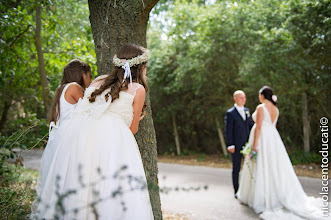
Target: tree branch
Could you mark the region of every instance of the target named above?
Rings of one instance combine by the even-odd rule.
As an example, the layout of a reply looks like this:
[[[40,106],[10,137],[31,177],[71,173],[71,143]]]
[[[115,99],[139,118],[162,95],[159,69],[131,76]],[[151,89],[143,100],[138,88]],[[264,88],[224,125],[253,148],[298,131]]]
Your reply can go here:
[[[43,54],[47,53],[50,54],[56,54],[65,53],[66,54],[74,52],[74,50],[70,50],[66,51],[43,51]]]
[[[19,34],[19,35],[15,37],[14,41],[11,43],[9,47],[12,49],[12,48],[14,44],[23,34],[27,32],[30,27],[32,27],[32,25],[28,25],[24,31]]]
[[[144,3],[145,8],[144,9],[149,12],[150,12],[155,5],[160,1],[158,0],[142,0]]]

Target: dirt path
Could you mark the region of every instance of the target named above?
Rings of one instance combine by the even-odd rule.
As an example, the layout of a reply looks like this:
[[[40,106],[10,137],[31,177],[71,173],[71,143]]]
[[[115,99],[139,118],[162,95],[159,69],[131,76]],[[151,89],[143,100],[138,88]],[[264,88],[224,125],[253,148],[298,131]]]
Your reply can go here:
[[[171,163],[187,165],[199,166],[203,166],[219,168],[225,168],[232,169],[232,164],[230,159],[227,159],[223,158],[219,155],[207,155],[185,156],[164,156],[160,155],[159,157],[158,155],[158,161],[164,163]],[[321,168],[319,165],[315,164],[304,164],[302,165],[295,165],[293,166],[297,175],[299,176],[303,176],[315,178],[321,178]]]

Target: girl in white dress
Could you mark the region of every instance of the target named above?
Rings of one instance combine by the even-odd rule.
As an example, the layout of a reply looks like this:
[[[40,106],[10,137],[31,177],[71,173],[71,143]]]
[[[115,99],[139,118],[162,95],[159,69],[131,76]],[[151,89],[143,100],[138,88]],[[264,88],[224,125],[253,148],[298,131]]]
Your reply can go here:
[[[80,100],[71,116],[70,122],[60,127],[61,133],[43,191],[40,197],[40,202],[34,216],[38,219],[70,219],[129,220],[133,219],[149,220],[153,219],[153,215],[148,192],[146,179],[138,146],[133,135],[137,132],[139,123],[144,106],[146,92],[148,88],[146,82],[146,70],[149,57],[149,50],[131,44],[123,47],[113,59],[114,69],[108,76],[99,76],[85,92],[84,98]]]
[[[261,213],[259,218],[271,220],[278,219],[294,220],[301,219],[330,219],[322,217],[322,201],[316,198],[307,196],[302,187],[296,175],[281,138],[276,128],[279,112],[276,106],[277,102],[277,97],[273,95],[273,91],[270,87],[264,86],[259,93],[259,99],[262,104],[258,105],[252,116],[256,123],[250,132],[249,143],[252,147],[253,151],[257,152],[257,156],[256,161],[245,157],[244,166],[241,176],[240,185],[238,192],[238,199],[243,203],[248,205],[254,209],[256,213]]]
[[[48,175],[50,166],[52,162],[53,156],[57,146],[61,130],[59,129],[60,125],[67,123],[70,115],[74,110],[79,99],[83,98],[85,88],[87,88],[91,83],[91,70],[90,66],[86,63],[77,59],[73,59],[64,68],[61,83],[57,89],[54,97],[50,114],[49,138],[41,159],[40,168],[38,177],[36,190],[37,192],[37,196],[39,196],[43,190],[44,185]],[[35,200],[32,206],[32,210],[38,206],[38,200]]]

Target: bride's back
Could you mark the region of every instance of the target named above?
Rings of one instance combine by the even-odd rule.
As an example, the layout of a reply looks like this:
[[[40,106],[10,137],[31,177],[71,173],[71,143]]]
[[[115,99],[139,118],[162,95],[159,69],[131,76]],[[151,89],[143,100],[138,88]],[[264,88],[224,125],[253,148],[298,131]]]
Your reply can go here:
[[[271,124],[276,125],[278,119],[279,113],[278,108],[274,105],[271,103],[264,103],[259,105],[258,105],[256,109],[257,109],[253,114],[252,117],[255,123],[257,123],[257,113],[258,109],[260,109],[263,111],[263,117],[261,114],[261,121],[263,121]]]
[[[264,103],[264,105],[269,114],[272,124],[273,123],[277,120],[278,116],[278,109],[275,105],[270,102],[271,103],[267,102],[269,103]]]

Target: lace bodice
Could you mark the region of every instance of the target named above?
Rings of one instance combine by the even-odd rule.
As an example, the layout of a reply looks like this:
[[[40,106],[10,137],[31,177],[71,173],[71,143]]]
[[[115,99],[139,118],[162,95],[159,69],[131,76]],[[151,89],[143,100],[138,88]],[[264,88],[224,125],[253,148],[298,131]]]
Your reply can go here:
[[[85,90],[84,98],[78,103],[75,112],[73,113],[73,117],[78,116],[84,116],[85,118],[96,119],[100,118],[103,114],[111,114],[123,120],[127,126],[131,125],[133,118],[133,107],[132,105],[136,90],[143,86],[137,83],[133,83],[133,86],[126,91],[121,91],[119,94],[119,98],[112,102],[111,101],[111,96],[108,96],[108,101],[106,101],[105,96],[110,90],[110,89],[105,90],[102,94],[96,97],[95,102],[91,103],[90,104],[89,99],[90,95],[98,88],[92,85]]]
[[[263,104],[262,106],[264,113],[263,119],[262,123],[263,122],[274,125],[275,126],[278,120],[279,114],[278,108],[277,111],[277,116],[274,122],[272,122],[272,120],[268,110],[267,109]],[[256,121],[257,112],[256,109],[252,115],[252,119],[254,120],[255,123]]]

